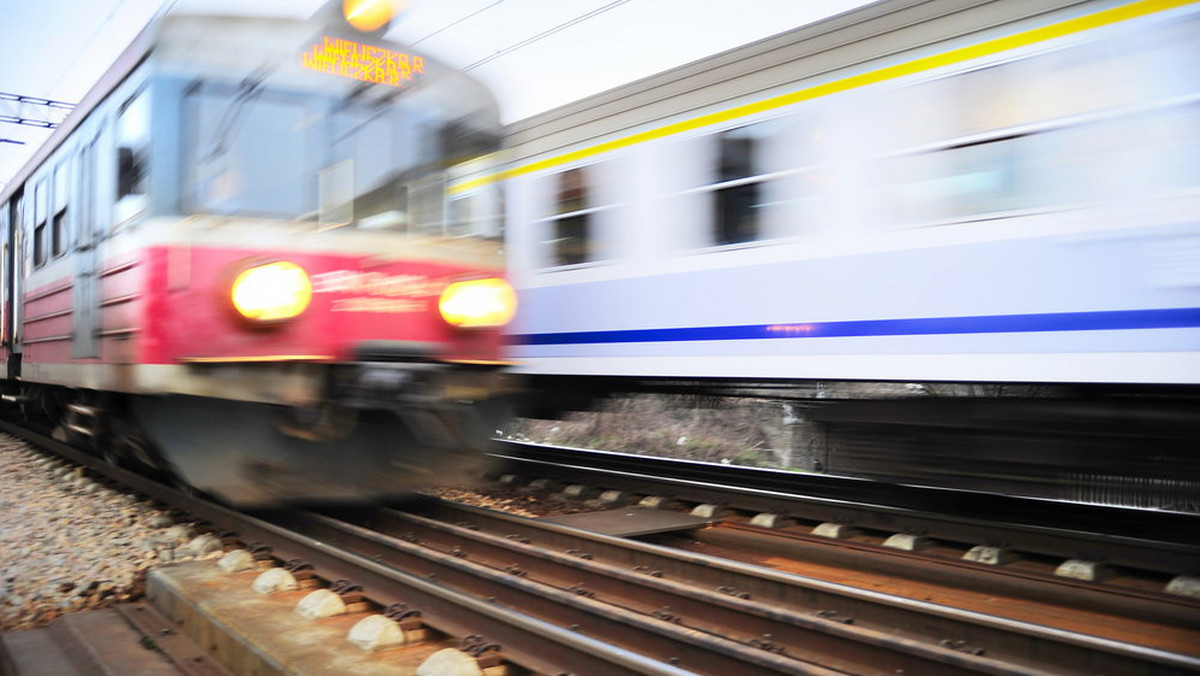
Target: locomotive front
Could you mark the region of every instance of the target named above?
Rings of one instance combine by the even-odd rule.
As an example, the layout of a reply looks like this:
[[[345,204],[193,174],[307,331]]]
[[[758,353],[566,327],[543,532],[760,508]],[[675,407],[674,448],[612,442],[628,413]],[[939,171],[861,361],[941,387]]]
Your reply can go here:
[[[122,150],[119,188],[133,215],[124,243],[111,242],[101,297],[115,296],[123,285],[138,290],[141,331],[125,349],[133,355],[133,389],[132,428],[122,444],[132,455],[164,466],[189,485],[239,505],[271,504],[292,499],[370,497],[403,493],[477,469],[504,405],[501,329],[514,314],[516,298],[504,278],[498,198],[487,188],[450,194],[445,187],[498,149],[499,117],[494,100],[482,85],[446,65],[339,21],[295,22],[227,17],[169,17],[161,23],[148,63],[147,85],[119,113],[134,129],[128,151]]]

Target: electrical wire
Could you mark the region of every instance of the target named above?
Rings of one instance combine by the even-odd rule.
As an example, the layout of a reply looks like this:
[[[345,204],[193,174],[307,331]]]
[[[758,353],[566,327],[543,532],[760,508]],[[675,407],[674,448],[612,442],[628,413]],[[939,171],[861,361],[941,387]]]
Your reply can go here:
[[[611,10],[627,3],[631,0],[616,0],[604,6],[553,27],[515,44],[500,50],[463,68],[464,71],[469,71],[538,41]]]
[[[425,36],[418,39],[410,44],[414,46],[431,38],[447,30],[480,14],[501,4],[505,0],[494,0],[496,1],[452,22],[440,28]]]

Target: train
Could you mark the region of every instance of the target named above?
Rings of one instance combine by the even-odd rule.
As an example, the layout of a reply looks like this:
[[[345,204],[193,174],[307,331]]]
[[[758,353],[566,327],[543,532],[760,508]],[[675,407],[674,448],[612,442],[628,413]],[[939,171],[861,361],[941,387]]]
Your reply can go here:
[[[166,13],[144,29],[0,195],[1,374],[4,414],[42,425],[58,439],[92,449],[111,462],[146,471],[234,505],[256,507],[310,500],[363,499],[401,494],[477,471],[507,398],[503,328],[515,311],[516,296],[506,279],[497,186],[448,193],[446,186],[488,164],[503,138],[496,100],[486,86],[434,57],[382,38],[390,18],[337,1],[307,20]]]
[[[869,475],[907,481],[919,470],[1003,457],[987,471],[1003,477],[1042,464],[1048,477],[1083,471],[1088,450],[1110,478],[1128,469],[1133,439],[1147,448],[1145,429],[1169,438],[1153,453],[1143,448],[1149,473],[1175,466],[1200,488],[1200,469],[1192,456],[1200,366],[1200,65],[1200,4],[1173,0],[1006,0],[1000,1],[884,0],[580,100],[508,126],[504,167],[459,186],[503,185],[506,200],[509,273],[522,301],[510,338],[515,368],[530,384],[529,414],[552,414],[615,391],[767,392],[808,400],[812,414],[842,432],[842,454],[799,467],[832,469],[854,449],[888,459],[889,468]],[[1092,431],[1059,462],[1046,460],[1052,447],[1028,439],[1055,430]],[[959,435],[899,460],[904,439],[954,427]],[[1024,392],[1022,396],[928,396],[939,391]],[[898,387],[881,397],[854,385]],[[877,430],[869,445],[855,430]]]

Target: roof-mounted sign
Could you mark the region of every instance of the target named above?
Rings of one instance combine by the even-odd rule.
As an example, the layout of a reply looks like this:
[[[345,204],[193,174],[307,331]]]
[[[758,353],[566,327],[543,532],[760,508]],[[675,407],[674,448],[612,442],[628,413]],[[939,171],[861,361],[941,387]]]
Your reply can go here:
[[[347,39],[324,36],[322,42],[314,45],[302,55],[302,66],[307,69],[362,81],[399,87],[411,81],[424,72],[424,61],[422,57],[381,47],[361,43]]]

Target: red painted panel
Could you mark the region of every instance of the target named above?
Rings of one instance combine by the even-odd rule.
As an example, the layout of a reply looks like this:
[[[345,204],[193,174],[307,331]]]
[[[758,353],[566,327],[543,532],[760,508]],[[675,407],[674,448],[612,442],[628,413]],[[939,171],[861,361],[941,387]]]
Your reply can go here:
[[[462,331],[444,324],[437,311],[437,299],[446,284],[479,271],[439,262],[404,261],[381,264],[373,256],[311,253],[265,255],[262,251],[193,247],[184,284],[170,278],[168,249],[158,247],[147,252],[145,316],[153,319],[145,334],[143,360],[149,363],[168,363],[190,359],[223,359],[326,355],[338,360],[348,359],[355,345],[364,341],[412,341],[438,343],[444,347],[439,356],[450,359],[499,360],[501,343],[498,331]],[[313,303],[302,315],[288,322],[271,326],[253,326],[236,314],[230,303],[230,286],[236,275],[249,266],[285,259],[303,267],[314,281]],[[494,269],[483,274],[501,274]],[[176,252],[175,262],[183,258]]]
[[[101,362],[123,364],[144,362],[140,351],[144,341],[146,292],[145,251],[138,250],[104,261],[98,277],[98,307],[95,314],[99,317],[99,332],[100,338],[99,353]]]
[[[454,329],[441,321],[436,302],[445,285],[463,278],[503,274],[498,270],[475,270],[465,266],[429,261],[402,261],[380,264],[374,256],[362,255],[281,252],[269,255],[259,250],[193,247],[189,253],[164,247],[153,247],[106,261],[98,277],[101,363],[177,363],[190,360],[259,359],[322,356],[338,361],[350,359],[355,346],[365,341],[409,341],[439,344],[436,355],[445,359],[491,361],[502,359],[499,331]],[[286,259],[303,267],[314,281],[312,305],[296,319],[278,325],[256,326],[237,315],[230,302],[230,286],[237,274],[249,266]],[[26,361],[40,363],[96,361],[71,359],[72,301],[74,294],[70,278],[43,286],[26,295],[24,336]]]
[[[52,363],[70,360],[72,323],[71,304],[73,293],[72,278],[62,278],[34,289],[24,295],[23,328],[22,337],[24,348],[24,362],[29,363]]]

